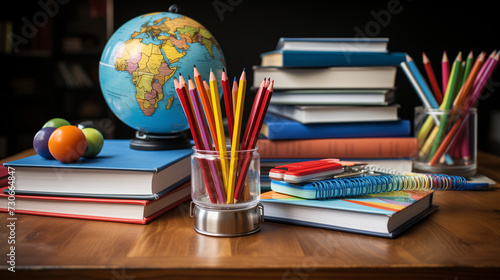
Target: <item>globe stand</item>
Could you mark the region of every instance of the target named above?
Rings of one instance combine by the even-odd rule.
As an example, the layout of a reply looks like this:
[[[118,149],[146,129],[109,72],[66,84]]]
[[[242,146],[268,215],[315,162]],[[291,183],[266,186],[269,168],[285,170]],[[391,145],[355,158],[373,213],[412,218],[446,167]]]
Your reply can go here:
[[[185,132],[174,133],[166,134],[154,134],[137,131],[136,132],[135,138],[131,139],[130,148],[137,150],[168,150],[188,148],[192,146]]]

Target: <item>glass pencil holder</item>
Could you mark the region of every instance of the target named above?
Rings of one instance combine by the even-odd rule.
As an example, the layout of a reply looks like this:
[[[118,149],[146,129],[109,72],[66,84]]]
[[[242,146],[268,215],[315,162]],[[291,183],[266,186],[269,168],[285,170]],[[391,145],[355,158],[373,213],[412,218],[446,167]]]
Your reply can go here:
[[[443,109],[430,109],[420,106],[415,108],[414,122],[415,134],[417,138],[418,152],[413,163],[413,169],[417,172],[441,174],[465,176],[472,176],[476,174],[477,160],[477,108],[441,110]]]
[[[263,207],[260,203],[260,157],[257,152],[257,148],[249,150],[242,150],[231,152],[229,146],[227,152],[221,152],[209,150],[200,150],[193,148],[194,152],[191,157],[191,199],[190,214],[194,219],[194,228],[197,233],[212,236],[227,237],[247,235],[260,231],[260,225],[263,220]]]

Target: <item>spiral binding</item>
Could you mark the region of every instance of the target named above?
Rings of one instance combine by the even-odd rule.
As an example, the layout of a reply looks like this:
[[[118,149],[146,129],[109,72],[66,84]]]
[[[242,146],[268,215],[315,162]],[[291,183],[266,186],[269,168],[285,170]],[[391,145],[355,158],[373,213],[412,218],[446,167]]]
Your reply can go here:
[[[326,199],[338,197],[346,197],[394,191],[411,190],[464,190],[468,184],[465,177],[440,174],[430,174],[406,172],[406,173],[376,166],[366,166],[365,170],[384,174],[377,176],[353,177],[340,178],[313,182],[310,184],[316,188],[316,199]]]

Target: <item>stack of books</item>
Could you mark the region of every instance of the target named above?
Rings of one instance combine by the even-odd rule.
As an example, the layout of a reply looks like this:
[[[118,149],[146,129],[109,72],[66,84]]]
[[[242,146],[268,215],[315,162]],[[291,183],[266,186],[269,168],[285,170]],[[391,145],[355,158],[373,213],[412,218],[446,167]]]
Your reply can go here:
[[[267,165],[271,166],[277,163],[276,160],[287,161],[332,157],[346,159],[362,160],[392,168],[411,171],[411,162],[417,151],[416,138],[410,137],[411,125],[409,120],[400,119],[398,115],[398,105],[394,104],[396,75],[401,62],[406,61],[406,53],[387,51],[388,38],[281,38],[275,51],[261,53],[261,64],[253,67],[254,79],[254,88],[266,77],[274,77],[274,91],[261,132],[265,139],[259,139],[257,145],[262,159],[263,175]]]
[[[5,163],[2,169],[2,187],[0,191],[0,212],[96,220],[146,224],[172,208],[190,199],[191,181],[190,157],[193,149],[185,149],[158,151],[144,151],[130,149],[130,140],[105,140],[103,148],[97,158],[87,159],[83,158],[74,163],[63,163],[36,155]]]

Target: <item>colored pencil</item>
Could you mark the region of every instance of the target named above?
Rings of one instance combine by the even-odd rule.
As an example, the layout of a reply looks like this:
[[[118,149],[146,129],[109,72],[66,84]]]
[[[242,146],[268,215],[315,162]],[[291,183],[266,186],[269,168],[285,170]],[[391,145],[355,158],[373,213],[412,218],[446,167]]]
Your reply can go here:
[[[233,104],[231,91],[229,83],[229,80],[226,72],[224,68],[221,77],[221,82],[223,91],[223,95],[225,107],[226,117],[227,117],[229,134],[230,139],[232,139],[233,128],[234,124],[234,117]]]
[[[265,89],[266,79],[264,79],[258,89],[254,99],[243,136],[241,141],[240,150],[245,151],[251,149],[250,140],[252,136],[253,130],[255,129],[257,118],[258,112],[261,107],[266,88]],[[250,162],[250,156],[246,155],[242,155],[245,159],[239,159],[238,162],[237,168],[239,175],[236,180],[235,190],[234,195],[235,199],[240,199],[239,192],[240,188],[244,187],[245,178],[248,171],[248,166]]]
[[[423,59],[423,64],[430,84],[435,97],[437,104],[441,104],[443,97],[441,89],[440,89],[434,72],[430,61],[426,54],[424,52],[422,53]]]
[[[233,137],[231,143],[231,151],[230,166],[228,182],[227,203],[234,203],[234,191],[236,179],[237,167],[237,161],[238,157],[236,154],[240,147],[240,139],[243,111],[246,89],[246,83],[247,83],[245,70],[243,70],[239,81],[238,91],[238,95],[236,100],[235,121],[234,119]]]
[[[477,75],[477,77],[472,87],[472,91],[470,95],[469,107],[475,106],[475,105],[486,85],[488,80],[493,73],[498,63],[499,59],[500,51],[498,53],[494,52],[488,59],[489,61],[485,62],[481,68],[481,71]]]
[[[441,63],[442,77],[442,90],[443,96],[446,91],[449,79],[450,71],[450,69],[448,57],[446,51],[444,51],[443,54]]]
[[[406,57],[406,62],[408,66],[409,69],[413,75],[415,82],[416,80],[416,85],[418,85],[421,89],[423,93],[424,94],[420,97],[424,100],[424,103],[428,103],[429,108],[438,108],[439,106],[432,92],[418,69],[418,68],[412,58],[408,55]]]
[[[254,124],[248,145],[247,150],[254,149],[256,145],[268,107],[269,106],[273,91],[274,81],[270,82],[268,79],[268,82],[264,85],[268,85],[257,110],[257,114],[255,116],[255,120]],[[238,177],[234,196],[236,200],[240,200],[243,193],[243,189],[245,185],[245,178],[251,161],[251,157],[247,156],[244,160],[242,166],[240,170],[240,176]]]
[[[225,186],[227,186],[227,178],[228,174],[226,154],[226,146],[224,128],[222,118],[222,112],[220,103],[220,99],[218,89],[217,81],[213,72],[211,68],[210,73],[210,88],[212,104],[213,114],[214,112],[214,118],[216,129],[216,136],[218,145],[217,149],[220,153],[220,157],[222,176]]]
[[[452,104],[454,93],[456,90],[458,82],[458,79],[460,75],[460,66],[462,62],[462,56],[460,51],[453,64],[452,69],[450,75],[450,82],[448,83],[441,107],[441,109],[445,110],[449,110]],[[448,125],[448,116],[446,112],[441,118],[438,132],[434,141],[434,143],[431,149],[430,156],[432,157],[435,153],[441,141],[444,136],[445,131]]]
[[[180,84],[176,78],[174,78],[174,85],[183,109],[186,115],[188,121],[195,145],[196,149],[201,150],[205,150],[205,148],[200,137],[199,127],[196,121],[187,92],[183,85]],[[217,203],[217,199],[215,195],[216,191],[215,192],[214,182],[211,175],[216,172],[215,168],[210,170],[210,165],[207,170],[208,163],[201,159],[198,160],[209,198],[212,203]]]
[[[486,66],[485,70],[479,72],[476,78],[477,82],[474,83],[472,93],[469,94],[472,98],[468,104],[468,108],[473,107],[484,89],[486,85],[486,81],[490,78],[493,73],[500,58],[500,52],[493,56],[492,57],[490,63],[485,62],[481,68],[482,70]],[[458,131],[467,120],[469,115],[464,116],[462,114],[460,117],[454,124],[446,136],[440,144],[436,152],[429,162],[429,165],[435,165],[438,161],[440,157],[448,147],[451,141]],[[474,88],[475,84],[477,88]],[[481,74],[481,76],[478,75]]]
[[[468,56],[467,56],[464,73],[462,81],[462,84],[466,84],[465,83],[470,72],[472,68],[474,60],[474,56],[472,51],[470,51]]]
[[[465,81],[462,86],[455,99],[453,105],[454,108],[462,108],[465,104],[464,105],[465,100],[469,94],[469,93],[484,62],[485,54],[483,51],[476,59],[473,66],[471,67],[470,71],[468,71]]]
[[[454,110],[454,114],[461,109],[467,109],[467,106],[464,104],[467,97],[469,96],[470,90],[484,61],[485,54],[483,51],[476,59],[473,66],[466,66],[466,68],[471,68],[465,70],[464,76],[466,77],[464,82],[454,101],[453,106]],[[459,157],[460,153],[466,161],[469,157],[469,150],[468,133],[464,133],[464,127],[467,128],[464,126],[457,132],[457,139],[453,141],[450,147],[450,151],[455,151],[456,153],[455,157]],[[467,64],[472,65],[471,60],[471,56],[469,53]]]
[[[233,120],[234,118],[234,114],[236,110],[236,102],[238,94],[238,84],[236,76],[235,75],[232,86],[232,92],[231,90],[232,95],[233,107]]]
[[[250,142],[251,134],[256,122],[258,111],[260,109],[265,92],[266,88],[265,89],[266,79],[264,79],[258,89],[253,102],[246,126],[245,131],[242,138],[241,145],[241,150],[246,150],[250,148]]]
[[[213,150],[212,145],[210,141],[210,137],[207,126],[203,117],[203,110],[202,105],[200,101],[199,94],[191,78],[189,78],[188,83],[188,87],[191,98],[193,105],[193,111],[200,129],[200,135],[204,146],[207,151]],[[220,179],[218,175],[217,169],[214,165],[213,161],[208,161],[211,165],[212,173],[215,185],[215,188],[219,202],[220,203],[224,203],[227,199],[225,191]]]
[[[197,91],[201,99],[202,104],[204,113],[205,114],[208,125],[215,147],[219,147],[216,136],[217,135],[213,111],[210,99],[209,94],[203,84],[203,79],[198,69],[194,65],[194,78],[196,85]]]

